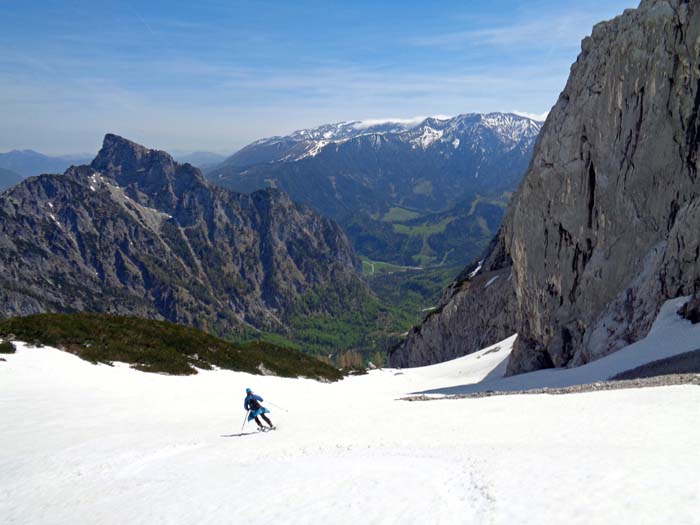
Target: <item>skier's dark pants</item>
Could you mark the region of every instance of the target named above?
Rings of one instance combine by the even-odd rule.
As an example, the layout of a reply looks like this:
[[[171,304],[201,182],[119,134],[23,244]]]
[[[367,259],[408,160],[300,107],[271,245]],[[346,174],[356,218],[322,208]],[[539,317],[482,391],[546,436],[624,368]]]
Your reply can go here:
[[[263,414],[261,414],[261,416],[266,423],[271,427],[273,426],[272,422]],[[258,417],[255,417],[255,420],[259,427],[261,427],[263,426],[261,422],[259,421]]]

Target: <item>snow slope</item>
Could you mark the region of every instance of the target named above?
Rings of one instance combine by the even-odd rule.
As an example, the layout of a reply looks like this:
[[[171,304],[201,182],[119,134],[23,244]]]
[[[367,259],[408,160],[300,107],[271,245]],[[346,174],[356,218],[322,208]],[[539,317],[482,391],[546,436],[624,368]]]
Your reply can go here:
[[[225,371],[205,371],[187,378],[140,373],[123,366],[92,365],[56,349],[21,347],[0,366],[0,522],[11,524],[237,523],[508,524],[699,523],[700,491],[696,476],[700,466],[697,444],[700,439],[700,388],[689,386],[613,391],[561,396],[524,395],[425,402],[397,401],[406,392],[451,387],[500,377],[514,337],[497,345],[449,363],[409,370],[380,370],[334,384],[251,375]],[[248,424],[241,437],[244,389],[249,386],[288,413],[269,405],[279,431],[258,435]],[[669,322],[663,329],[668,337],[680,328]]]
[[[506,378],[493,375],[487,380],[478,383],[471,381],[458,386],[446,385],[441,388],[429,390],[423,393],[440,394],[465,394],[488,391],[519,391],[550,387],[557,388],[590,383],[607,380],[625,371],[631,370],[645,364],[695,350],[700,350],[700,324],[694,325],[677,315],[677,311],[688,301],[690,297],[683,297],[665,302],[647,337],[603,358],[579,367],[567,369],[548,369]]]

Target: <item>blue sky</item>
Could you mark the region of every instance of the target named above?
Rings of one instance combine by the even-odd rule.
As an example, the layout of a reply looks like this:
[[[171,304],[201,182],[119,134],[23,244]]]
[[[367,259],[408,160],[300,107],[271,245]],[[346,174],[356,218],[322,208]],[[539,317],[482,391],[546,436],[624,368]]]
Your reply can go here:
[[[96,152],[106,131],[117,133],[152,147],[176,151],[208,150],[229,153],[256,139],[323,123],[347,120],[441,114],[451,115],[474,111],[517,111],[540,114],[549,110],[566,82],[569,68],[580,50],[580,42],[595,24],[639,3],[633,0],[530,0],[452,1],[428,2],[355,0],[351,2],[317,1],[103,1],[0,0],[0,151],[29,148],[49,153]]]

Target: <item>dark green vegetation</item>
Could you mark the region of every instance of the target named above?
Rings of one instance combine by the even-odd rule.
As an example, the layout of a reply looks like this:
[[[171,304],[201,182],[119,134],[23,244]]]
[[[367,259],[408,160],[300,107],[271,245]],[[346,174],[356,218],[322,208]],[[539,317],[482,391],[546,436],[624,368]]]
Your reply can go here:
[[[286,334],[250,331],[230,337],[231,342],[262,341],[297,349],[304,352],[321,356],[340,367],[349,352],[361,354],[364,365],[371,360],[376,364],[386,351],[397,344],[408,330],[422,320],[438,302],[441,293],[459,271],[459,267],[437,267],[421,270],[409,269],[382,263],[375,263],[375,274],[369,275],[370,262],[364,260],[368,281],[375,296],[366,298],[358,308],[347,310],[336,309],[333,315],[308,315],[298,312],[289,318],[290,331]]]
[[[43,314],[0,320],[0,336],[14,334],[17,339],[31,343],[58,347],[94,363],[124,362],[141,371],[185,375],[198,373],[196,369],[210,369],[214,367],[246,372],[253,374],[270,373],[285,377],[307,377],[325,380],[339,380],[342,376],[338,370],[319,360],[292,349],[283,348],[269,342],[258,341],[235,345],[195,329],[161,321],[154,321],[131,317],[120,317],[103,314],[78,313],[74,314]]]
[[[325,357],[337,363],[339,356],[348,351],[358,351],[364,356],[368,356],[378,350],[387,348],[392,342],[397,341],[399,327],[394,309],[383,305],[377,298],[370,296],[356,308],[336,312],[332,314],[306,314],[300,313],[293,315],[288,319],[289,329],[286,333],[278,333],[252,330],[226,338],[234,342],[250,341],[264,341],[297,349],[306,353]]]
[[[411,271],[387,273],[378,275],[370,279],[370,286],[383,304],[387,304],[394,312],[402,314],[398,317],[400,323],[400,327],[408,329],[430,312],[432,307],[439,301],[441,293],[460,271],[460,267],[450,266],[429,268],[421,271]]]
[[[0,354],[10,354],[15,353],[16,349],[13,343],[9,341],[4,341],[0,342]]]
[[[385,213],[374,218],[362,213],[356,214],[349,220],[340,221],[359,254],[368,261],[381,261],[401,266],[425,267],[445,265],[462,266],[470,262],[480,254],[498,229],[511,194],[507,192],[489,197],[479,195],[466,199],[446,211],[435,213],[400,207],[392,207]]]

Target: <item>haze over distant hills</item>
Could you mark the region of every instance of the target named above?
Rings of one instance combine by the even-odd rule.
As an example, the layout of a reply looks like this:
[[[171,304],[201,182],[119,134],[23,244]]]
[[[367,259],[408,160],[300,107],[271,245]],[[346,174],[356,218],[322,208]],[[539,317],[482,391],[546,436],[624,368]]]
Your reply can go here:
[[[183,164],[188,163],[200,169],[204,169],[212,167],[221,163],[226,159],[226,156],[217,153],[206,151],[197,151],[192,153],[174,154],[173,156],[176,161]]]
[[[1,192],[8,188],[17,184],[23,180],[23,177],[17,173],[0,167],[0,192]]]
[[[209,179],[222,186],[248,192],[267,187],[281,188],[293,198],[339,221],[345,228],[359,253],[373,259],[409,265],[431,265],[449,262],[466,262],[483,249],[498,227],[511,192],[515,190],[528,164],[542,123],[515,114],[491,113],[388,121],[355,121],[330,124],[295,132],[288,136],[258,140],[233,155],[220,165],[205,171]]]
[[[62,173],[72,165],[78,165],[89,164],[93,158],[88,154],[59,155],[49,156],[30,149],[25,150],[14,150],[4,153],[0,153],[0,168],[6,169],[25,177],[33,176],[46,173]],[[203,169],[222,163],[228,157],[217,153],[206,151],[198,151],[189,153],[183,153],[174,155],[175,160],[181,164],[188,163],[198,168]]]
[[[24,177],[33,176],[46,173],[63,173],[66,169],[72,165],[80,165],[89,163],[91,159],[88,155],[80,155],[50,156],[31,150],[13,150],[5,153],[0,153],[0,167],[14,172]]]

